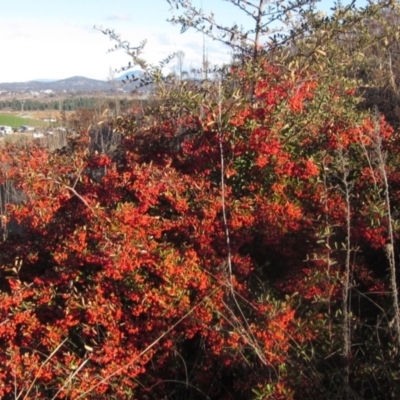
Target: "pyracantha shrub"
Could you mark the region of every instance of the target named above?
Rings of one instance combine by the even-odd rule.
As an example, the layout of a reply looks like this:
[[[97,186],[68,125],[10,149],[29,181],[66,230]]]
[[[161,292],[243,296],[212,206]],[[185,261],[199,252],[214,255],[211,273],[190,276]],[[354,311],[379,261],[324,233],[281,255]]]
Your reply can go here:
[[[1,183],[10,181],[26,200],[9,206],[4,218],[15,227],[0,245],[1,278],[0,287],[0,397],[33,398],[144,398],[237,399],[262,398],[287,399],[314,394],[324,396],[330,367],[340,371],[340,360],[320,361],[340,348],[340,306],[344,255],[340,248],[346,237],[346,199],[343,193],[343,172],[348,172],[352,184],[351,207],[353,254],[352,278],[362,294],[386,289],[386,265],[372,265],[364,254],[379,255],[387,241],[386,215],[373,207],[380,195],[382,175],[371,159],[377,133],[388,147],[393,133],[383,120],[378,121],[356,113],[356,98],[340,84],[328,84],[310,72],[285,75],[281,68],[262,63],[251,100],[241,99],[234,104],[221,93],[218,101],[204,105],[201,115],[186,113],[176,121],[165,115],[152,116],[151,123],[139,124],[133,115],[120,118],[114,123],[123,139],[113,155],[89,153],[89,133],[83,131],[66,150],[51,152],[35,144],[24,148],[9,145],[1,148]],[[233,70],[231,74],[246,92],[251,87],[245,70]],[[398,173],[388,164],[388,173],[395,184],[392,196],[398,196]],[[379,314],[374,308],[366,315],[354,312],[354,324]],[[364,375],[369,367],[360,361],[357,367]],[[316,349],[318,360],[311,360],[312,349]],[[385,305],[387,295],[375,300]]]

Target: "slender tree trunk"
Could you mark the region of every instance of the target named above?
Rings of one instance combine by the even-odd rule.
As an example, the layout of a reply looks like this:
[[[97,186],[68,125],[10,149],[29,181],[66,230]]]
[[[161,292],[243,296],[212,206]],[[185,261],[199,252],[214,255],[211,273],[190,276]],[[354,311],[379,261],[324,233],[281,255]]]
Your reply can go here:
[[[375,148],[378,166],[384,184],[385,208],[387,220],[388,242],[385,248],[386,256],[389,264],[391,288],[394,313],[393,324],[396,335],[398,349],[400,349],[400,310],[398,297],[397,276],[394,246],[394,239],[393,224],[391,208],[389,184],[386,169],[386,156],[383,151],[382,144],[382,140],[380,132],[380,128],[379,113],[376,107],[375,112]]]
[[[346,252],[344,266],[344,277],[342,293],[342,304],[343,324],[342,328],[343,336],[343,354],[345,373],[345,398],[349,400],[350,390],[350,380],[349,382],[350,372],[351,346],[351,313],[349,307],[349,295],[351,288],[350,280],[351,268],[351,197],[350,199],[351,191],[351,185],[349,181],[349,167],[342,150],[340,156],[341,165],[343,173],[342,180],[343,186],[343,192],[345,197],[346,211],[345,209],[346,217],[346,233],[345,250]]]
[[[256,19],[255,34],[254,45],[253,60],[255,63],[258,58],[260,41],[262,27],[261,26],[263,14],[263,9],[265,0],[260,0],[257,12],[258,13]]]

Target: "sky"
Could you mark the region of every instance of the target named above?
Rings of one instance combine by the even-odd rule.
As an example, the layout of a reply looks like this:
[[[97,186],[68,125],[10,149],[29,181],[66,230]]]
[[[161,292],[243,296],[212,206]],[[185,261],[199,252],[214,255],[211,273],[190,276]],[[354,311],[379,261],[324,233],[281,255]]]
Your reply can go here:
[[[100,29],[111,29],[133,45],[137,45],[143,40],[147,40],[143,57],[154,65],[172,53],[181,50],[185,53],[183,69],[199,68],[202,60],[203,36],[192,29],[181,35],[179,26],[172,25],[167,19],[178,13],[172,10],[167,0],[0,0],[0,82],[22,82],[38,79],[63,79],[75,76],[83,76],[94,79],[106,80],[121,73],[112,72],[126,65],[131,59],[121,51],[107,52],[114,44]],[[213,11],[217,20],[229,26],[233,23],[243,24],[243,14],[235,7],[223,0],[191,0],[194,4]],[[209,61],[214,65],[230,61],[229,47],[206,38],[206,45]],[[320,1],[322,10],[328,10],[335,3],[329,0]],[[176,63],[172,62],[168,67],[171,71]]]

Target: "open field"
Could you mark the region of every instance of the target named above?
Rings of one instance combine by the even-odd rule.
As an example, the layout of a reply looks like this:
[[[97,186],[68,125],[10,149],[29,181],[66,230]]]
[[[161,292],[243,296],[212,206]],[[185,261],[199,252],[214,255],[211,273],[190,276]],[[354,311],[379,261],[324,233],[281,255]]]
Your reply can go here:
[[[42,120],[33,118],[27,118],[23,117],[10,113],[3,113],[5,114],[0,114],[0,125],[3,125],[10,126],[13,128],[17,128],[21,126],[22,125],[28,125],[38,127],[42,127],[48,125],[46,124],[49,124]]]

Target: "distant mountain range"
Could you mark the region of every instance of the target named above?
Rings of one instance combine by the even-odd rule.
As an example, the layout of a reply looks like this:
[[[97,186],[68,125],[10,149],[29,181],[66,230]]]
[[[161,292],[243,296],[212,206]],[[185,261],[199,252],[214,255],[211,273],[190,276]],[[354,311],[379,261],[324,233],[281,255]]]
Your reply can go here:
[[[121,82],[127,80],[127,75],[129,78],[140,76],[141,72],[139,69],[135,71],[128,71],[119,77],[111,81],[105,81],[87,78],[80,76],[76,76],[60,80],[53,80],[43,79],[24,82],[20,82],[0,83],[0,91],[16,93],[44,92],[45,91],[57,93],[63,92],[64,93],[103,92],[122,91],[130,91],[136,89],[139,85],[138,81],[126,83]]]

